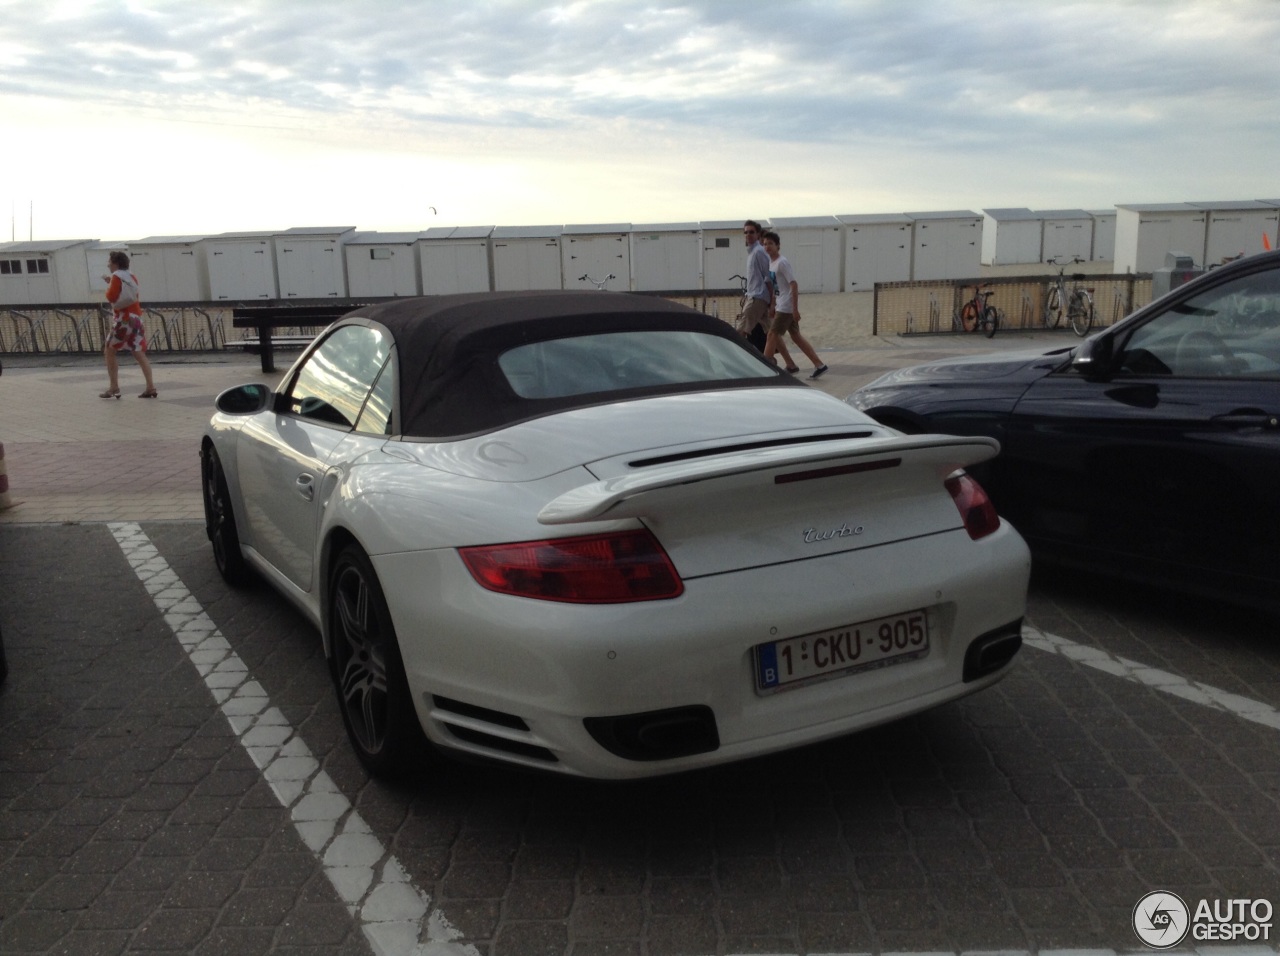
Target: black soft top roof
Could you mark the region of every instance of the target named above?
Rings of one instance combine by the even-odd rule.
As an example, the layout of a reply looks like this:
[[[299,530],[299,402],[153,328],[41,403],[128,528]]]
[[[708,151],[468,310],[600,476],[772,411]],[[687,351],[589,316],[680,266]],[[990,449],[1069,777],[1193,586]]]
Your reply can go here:
[[[524,292],[463,294],[404,299],[361,308],[345,316],[343,321],[358,317],[387,327],[395,342],[399,356],[401,433],[409,437],[440,438],[474,434],[560,410],[645,395],[737,387],[804,386],[789,376],[726,380],[543,399],[521,398],[512,390],[496,359],[510,348],[527,343],[608,331],[661,330],[692,331],[723,338],[756,355],[726,322],[658,297],[595,291]]]

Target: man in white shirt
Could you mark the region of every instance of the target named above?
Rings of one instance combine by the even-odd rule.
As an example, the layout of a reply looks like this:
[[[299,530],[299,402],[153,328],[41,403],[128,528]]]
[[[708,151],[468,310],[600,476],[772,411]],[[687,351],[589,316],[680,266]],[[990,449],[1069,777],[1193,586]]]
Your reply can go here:
[[[785,350],[782,339],[783,335],[789,334],[793,341],[815,366],[808,378],[816,379],[828,370],[808,341],[799,330],[800,315],[798,306],[799,290],[791,264],[780,252],[780,238],[776,232],[766,231],[762,233],[763,247],[770,260],[772,280],[776,295],[771,313],[771,320],[764,352],[765,359],[771,359],[776,350]]]

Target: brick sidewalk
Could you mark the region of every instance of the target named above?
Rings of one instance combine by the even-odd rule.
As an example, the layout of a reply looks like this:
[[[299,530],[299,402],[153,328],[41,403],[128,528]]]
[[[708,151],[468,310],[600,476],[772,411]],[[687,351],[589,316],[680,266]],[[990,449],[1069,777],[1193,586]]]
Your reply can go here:
[[[198,439],[212,411],[214,398],[222,389],[247,381],[278,382],[279,375],[263,375],[255,357],[226,353],[205,361],[166,361],[164,357],[152,358],[159,395],[156,401],[135,398],[142,386],[138,370],[130,364],[121,364],[122,400],[104,400],[96,397],[105,387],[106,373],[98,356],[18,357],[28,367],[16,367],[11,356],[0,379],[0,440],[4,443],[12,506],[0,514],[0,523],[130,520],[201,520],[203,515],[199,480]]]
[[[263,374],[256,356],[228,352],[175,358],[162,353],[152,358],[159,399],[142,401],[135,396],[142,386],[140,373],[132,363],[122,362],[120,377],[123,399],[98,399],[107,382],[100,356],[9,356],[0,382],[0,441],[4,444],[12,507],[0,512],[0,523],[137,520],[203,520],[198,455],[199,440],[220,391],[248,381],[277,384],[293,353],[280,356],[280,373]],[[812,384],[840,399],[889,369],[949,355],[1017,348],[1046,348],[1078,341],[1056,332],[1000,336],[992,340],[958,336],[877,339],[867,335],[865,348],[818,351],[831,370]],[[810,372],[805,362],[799,375],[804,380]]]

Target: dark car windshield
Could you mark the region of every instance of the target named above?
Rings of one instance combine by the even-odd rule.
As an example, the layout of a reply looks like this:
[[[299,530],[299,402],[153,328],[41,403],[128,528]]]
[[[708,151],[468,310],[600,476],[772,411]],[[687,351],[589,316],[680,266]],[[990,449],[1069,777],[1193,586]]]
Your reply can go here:
[[[649,330],[593,334],[530,343],[505,351],[497,361],[515,395],[527,399],[546,399],[659,386],[775,378],[779,373],[729,340],[695,331]]]

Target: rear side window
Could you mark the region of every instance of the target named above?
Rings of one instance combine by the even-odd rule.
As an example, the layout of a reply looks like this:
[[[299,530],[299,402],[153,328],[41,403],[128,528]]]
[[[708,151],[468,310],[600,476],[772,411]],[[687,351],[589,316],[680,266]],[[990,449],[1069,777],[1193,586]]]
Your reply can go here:
[[[529,343],[506,351],[497,359],[500,369],[517,397],[529,399],[547,399],[650,387],[778,378],[779,372],[729,339],[694,331],[650,330],[593,334]]]

